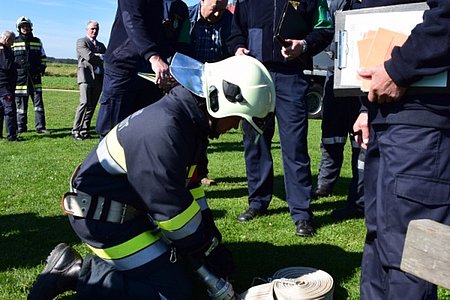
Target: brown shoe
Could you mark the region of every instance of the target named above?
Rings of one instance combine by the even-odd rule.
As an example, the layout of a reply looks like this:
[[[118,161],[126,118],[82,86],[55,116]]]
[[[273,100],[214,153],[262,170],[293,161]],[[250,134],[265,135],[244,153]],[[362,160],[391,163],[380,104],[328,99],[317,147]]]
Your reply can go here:
[[[206,178],[201,179],[201,184],[204,186],[212,186],[217,184],[215,180],[213,179],[209,179],[208,177],[204,177]]]

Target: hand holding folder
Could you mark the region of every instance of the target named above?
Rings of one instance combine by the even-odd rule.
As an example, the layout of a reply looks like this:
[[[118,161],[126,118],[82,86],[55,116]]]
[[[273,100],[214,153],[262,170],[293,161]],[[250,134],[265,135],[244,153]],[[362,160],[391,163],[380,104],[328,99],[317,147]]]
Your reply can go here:
[[[371,31],[367,32],[364,38],[358,41],[358,49],[360,61],[360,68],[366,68],[375,66],[383,63],[391,57],[391,54],[394,47],[403,45],[408,37],[407,35],[397,32],[382,28],[380,28],[376,31]],[[370,80],[360,78],[361,82],[361,90],[364,92],[368,92],[370,87]]]

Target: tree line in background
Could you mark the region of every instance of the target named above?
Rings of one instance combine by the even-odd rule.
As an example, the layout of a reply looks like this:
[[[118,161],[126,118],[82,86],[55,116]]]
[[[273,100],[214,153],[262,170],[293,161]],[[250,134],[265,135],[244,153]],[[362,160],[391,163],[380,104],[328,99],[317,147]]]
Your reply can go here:
[[[47,57],[47,61],[50,63],[54,63],[71,64],[77,64],[77,60],[75,59],[65,58],[61,58]]]

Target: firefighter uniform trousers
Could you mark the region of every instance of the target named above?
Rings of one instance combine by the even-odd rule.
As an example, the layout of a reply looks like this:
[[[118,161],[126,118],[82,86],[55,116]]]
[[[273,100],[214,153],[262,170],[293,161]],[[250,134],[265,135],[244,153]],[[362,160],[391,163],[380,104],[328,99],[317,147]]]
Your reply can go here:
[[[76,217],[69,215],[69,220],[73,229],[82,239],[95,255],[87,255],[84,260],[77,286],[77,299],[190,299],[193,292],[191,280],[179,262],[173,260],[170,248],[158,232],[153,232],[154,225],[150,221],[147,215],[143,214],[120,224]]]
[[[21,132],[26,131],[28,128],[27,124],[28,116],[28,99],[30,95],[31,97],[34,108],[35,118],[35,129],[38,130],[45,129],[46,127],[45,112],[42,94],[42,85],[40,75],[39,79],[34,81],[30,78],[27,79],[27,85],[22,89],[16,88],[16,94],[15,99],[17,107],[17,116],[18,130]]]
[[[361,105],[359,98],[355,97],[338,98],[334,96],[333,88],[334,78],[334,72],[328,70],[324,91],[323,104],[322,121],[321,125],[322,133],[321,147],[322,155],[318,175],[318,186],[330,192],[333,190],[335,184],[339,177],[344,159],[344,149],[349,133],[353,131],[353,125],[358,116]],[[354,139],[351,139],[352,159],[351,157],[352,177],[349,187],[348,204],[364,209],[363,196],[363,169],[359,166],[364,164],[364,153]]]
[[[441,130],[430,128],[405,125],[374,125],[370,135],[370,141],[365,160],[365,210],[367,233],[362,261],[361,284],[361,299],[365,300],[380,299],[436,299],[437,287],[432,284],[400,270],[400,265],[407,227],[411,219],[430,219],[450,226],[450,158],[449,154],[450,144],[450,130]]]
[[[278,124],[283,161],[286,198],[292,219],[296,223],[301,220],[309,220],[312,216],[310,209],[310,199],[312,182],[307,143],[307,134],[308,124],[306,100],[305,96],[309,87],[309,83],[304,74],[292,71],[274,70],[268,67],[275,85],[277,98],[275,111]],[[266,210],[272,198],[274,177],[271,150],[271,144],[276,122],[272,119],[261,137],[255,145],[256,132],[246,121],[243,124],[246,170],[248,180],[249,206],[256,209]]]

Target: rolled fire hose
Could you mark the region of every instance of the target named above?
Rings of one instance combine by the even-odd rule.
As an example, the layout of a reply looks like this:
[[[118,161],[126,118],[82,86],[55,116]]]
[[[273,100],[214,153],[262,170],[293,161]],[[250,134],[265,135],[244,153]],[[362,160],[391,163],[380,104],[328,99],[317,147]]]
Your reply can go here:
[[[305,267],[290,267],[279,270],[274,274],[271,282],[251,287],[251,288],[240,295],[240,299],[245,300],[329,300],[333,300],[333,278],[327,273],[321,270]]]

